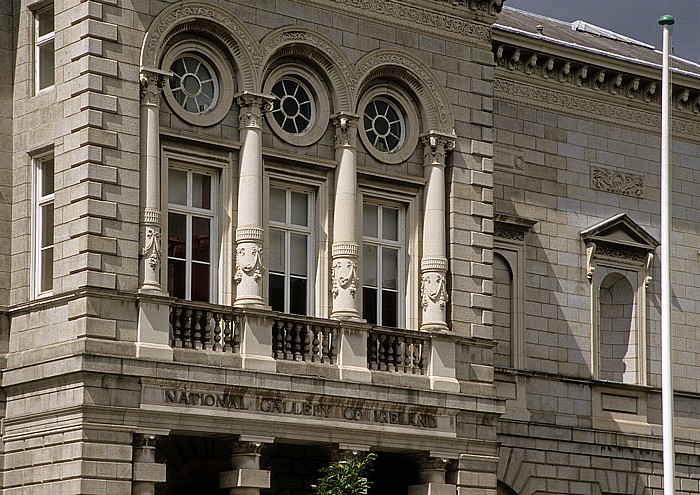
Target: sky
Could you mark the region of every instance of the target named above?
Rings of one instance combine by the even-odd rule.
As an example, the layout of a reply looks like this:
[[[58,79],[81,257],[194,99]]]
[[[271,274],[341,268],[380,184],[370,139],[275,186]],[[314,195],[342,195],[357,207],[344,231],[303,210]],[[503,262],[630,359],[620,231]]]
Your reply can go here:
[[[658,24],[658,18],[669,13],[675,20],[672,33],[673,54],[700,64],[700,0],[506,0],[504,5],[568,22],[581,20],[655,46],[658,50],[662,50],[662,28]]]

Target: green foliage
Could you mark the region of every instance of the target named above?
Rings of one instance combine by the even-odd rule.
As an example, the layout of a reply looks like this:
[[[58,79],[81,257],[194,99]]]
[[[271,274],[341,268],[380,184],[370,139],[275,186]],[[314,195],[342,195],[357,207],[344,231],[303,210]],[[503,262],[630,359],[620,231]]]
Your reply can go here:
[[[315,495],[361,495],[366,494],[370,486],[367,477],[371,472],[373,463],[376,459],[376,455],[372,453],[355,455],[352,459],[339,461],[322,468],[319,472],[321,476],[318,481],[318,485],[312,485]]]

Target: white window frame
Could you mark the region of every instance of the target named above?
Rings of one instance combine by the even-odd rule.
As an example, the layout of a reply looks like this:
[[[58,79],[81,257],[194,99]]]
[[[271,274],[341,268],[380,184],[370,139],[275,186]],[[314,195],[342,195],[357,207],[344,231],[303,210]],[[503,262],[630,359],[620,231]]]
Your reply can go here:
[[[33,237],[32,244],[32,260],[33,272],[31,288],[32,294],[36,297],[47,296],[53,294],[53,279],[49,288],[42,288],[42,279],[44,274],[44,270],[42,264],[42,251],[48,249],[54,250],[55,242],[55,209],[54,212],[54,242],[50,245],[42,246],[43,234],[43,209],[48,205],[54,205],[55,189],[55,161],[52,153],[38,156],[33,158],[32,172],[33,176],[32,205],[33,205],[32,218],[33,223],[32,228]],[[44,164],[51,160],[54,164],[54,187],[51,193],[44,195],[43,186]]]
[[[54,46],[54,58],[52,70],[54,75],[52,84],[41,87],[41,61],[40,52],[42,47],[50,43],[55,42],[55,17],[54,4],[52,4],[33,11],[34,33],[34,61],[35,93],[39,93],[55,86],[55,73],[56,69],[55,60],[55,43]],[[40,16],[50,10],[54,12],[54,30],[41,36],[39,31]]]
[[[290,234],[295,233],[307,235],[307,275],[306,314],[310,316],[314,314],[314,296],[315,264],[315,238],[314,234],[316,194],[314,188],[295,183],[284,183],[274,180],[269,183],[267,189],[269,206],[269,193],[272,188],[285,190],[286,211],[287,217],[284,223],[272,220],[268,213],[268,229],[283,231],[285,235],[285,247],[284,290],[285,296],[283,313],[290,313],[290,280],[291,276],[290,269]],[[300,226],[291,224],[291,195],[293,191],[307,194],[307,227]],[[269,296],[269,275],[272,271],[268,268],[268,298]],[[268,248],[268,257],[270,250]]]
[[[216,304],[219,298],[218,281],[219,238],[218,195],[220,172],[216,169],[183,163],[173,163],[168,165],[167,171],[176,170],[187,172],[187,205],[171,204],[168,199],[168,187],[164,191],[167,207],[163,222],[165,235],[163,236],[166,244],[165,249],[167,254],[169,241],[168,230],[168,217],[170,212],[186,215],[186,252],[185,263],[186,268],[185,291],[185,300],[191,300],[192,262],[192,217],[210,218],[210,250],[209,301],[203,301],[209,303]],[[192,207],[192,173],[211,176],[211,185],[210,210]],[[167,269],[169,262],[166,254],[164,262],[166,277],[165,287],[167,287]]]
[[[406,205],[401,203],[386,201],[370,196],[364,196],[361,207],[362,215],[362,227],[359,231],[362,235],[362,245],[360,251],[361,262],[364,269],[364,248],[366,244],[398,250],[397,261],[398,276],[397,281],[397,328],[404,328],[406,324],[406,234]],[[380,209],[387,208],[398,210],[398,240],[394,241],[386,239],[369,237],[364,235],[364,208],[366,204],[378,207],[378,234],[381,235],[382,214]],[[384,326],[381,316],[382,298],[382,288],[381,284],[382,276],[381,250],[378,250],[377,283],[377,326]],[[364,298],[365,281],[361,279],[362,293],[361,299]],[[364,308],[364,301],[362,301],[360,308]],[[362,309],[362,316],[364,319],[364,310]],[[362,268],[359,273],[365,273]]]

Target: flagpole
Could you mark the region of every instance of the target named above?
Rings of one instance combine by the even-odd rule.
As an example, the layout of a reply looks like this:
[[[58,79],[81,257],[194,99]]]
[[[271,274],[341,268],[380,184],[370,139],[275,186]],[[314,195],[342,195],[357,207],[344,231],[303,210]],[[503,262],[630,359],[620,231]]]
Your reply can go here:
[[[673,421],[674,417],[674,407],[672,361],[671,304],[670,261],[670,203],[670,170],[669,161],[671,145],[670,138],[670,97],[671,81],[669,59],[669,51],[671,43],[671,27],[675,21],[671,15],[663,15],[658,22],[663,28],[662,103],[661,132],[661,300],[662,366],[662,424],[664,483],[664,495],[675,495],[675,455]]]

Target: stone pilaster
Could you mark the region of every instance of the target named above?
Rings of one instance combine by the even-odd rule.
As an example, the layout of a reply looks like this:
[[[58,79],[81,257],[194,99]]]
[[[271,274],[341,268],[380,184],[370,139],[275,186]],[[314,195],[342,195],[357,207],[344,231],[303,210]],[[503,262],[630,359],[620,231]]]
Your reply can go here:
[[[146,434],[135,434],[133,445],[132,484],[132,495],[155,495],[155,483],[161,483],[166,481],[166,465],[156,463],[155,455],[158,438],[156,435]]]
[[[263,113],[272,109],[273,98],[262,94],[245,92],[235,96],[240,109],[239,123],[241,146],[239,158],[238,209],[238,219],[236,233],[236,270],[234,278],[237,285],[237,291],[235,301],[235,306],[263,306],[263,283],[264,267],[262,262],[263,244],[263,220],[262,216],[263,202],[262,122]]]
[[[142,69],[140,77],[141,87],[140,126],[140,250],[139,291],[143,293],[162,293],[160,274],[162,254],[161,243],[161,191],[159,123],[160,102],[163,88],[170,76],[170,73],[154,69]]]
[[[445,206],[445,160],[447,151],[453,149],[455,141],[453,136],[435,132],[431,132],[421,137],[424,147],[424,174],[426,179],[423,227],[423,256],[421,260],[421,284],[422,330],[449,330],[446,319],[446,307],[448,299],[446,284],[446,277],[448,266],[446,255]]]
[[[357,306],[357,294],[360,289],[360,281],[358,275],[358,246],[356,228],[357,201],[356,157],[358,116],[343,112],[333,116],[331,120],[335,128],[335,145],[337,165],[335,173],[334,238],[332,249],[332,285],[333,307],[331,317],[338,319],[359,319],[360,315]]]
[[[220,487],[229,489],[231,495],[259,495],[262,489],[270,488],[270,471],[260,469],[260,461],[261,453],[266,443],[270,443],[273,439],[265,439],[260,441],[254,440],[232,442],[229,446],[232,471],[221,472],[220,479]]]

